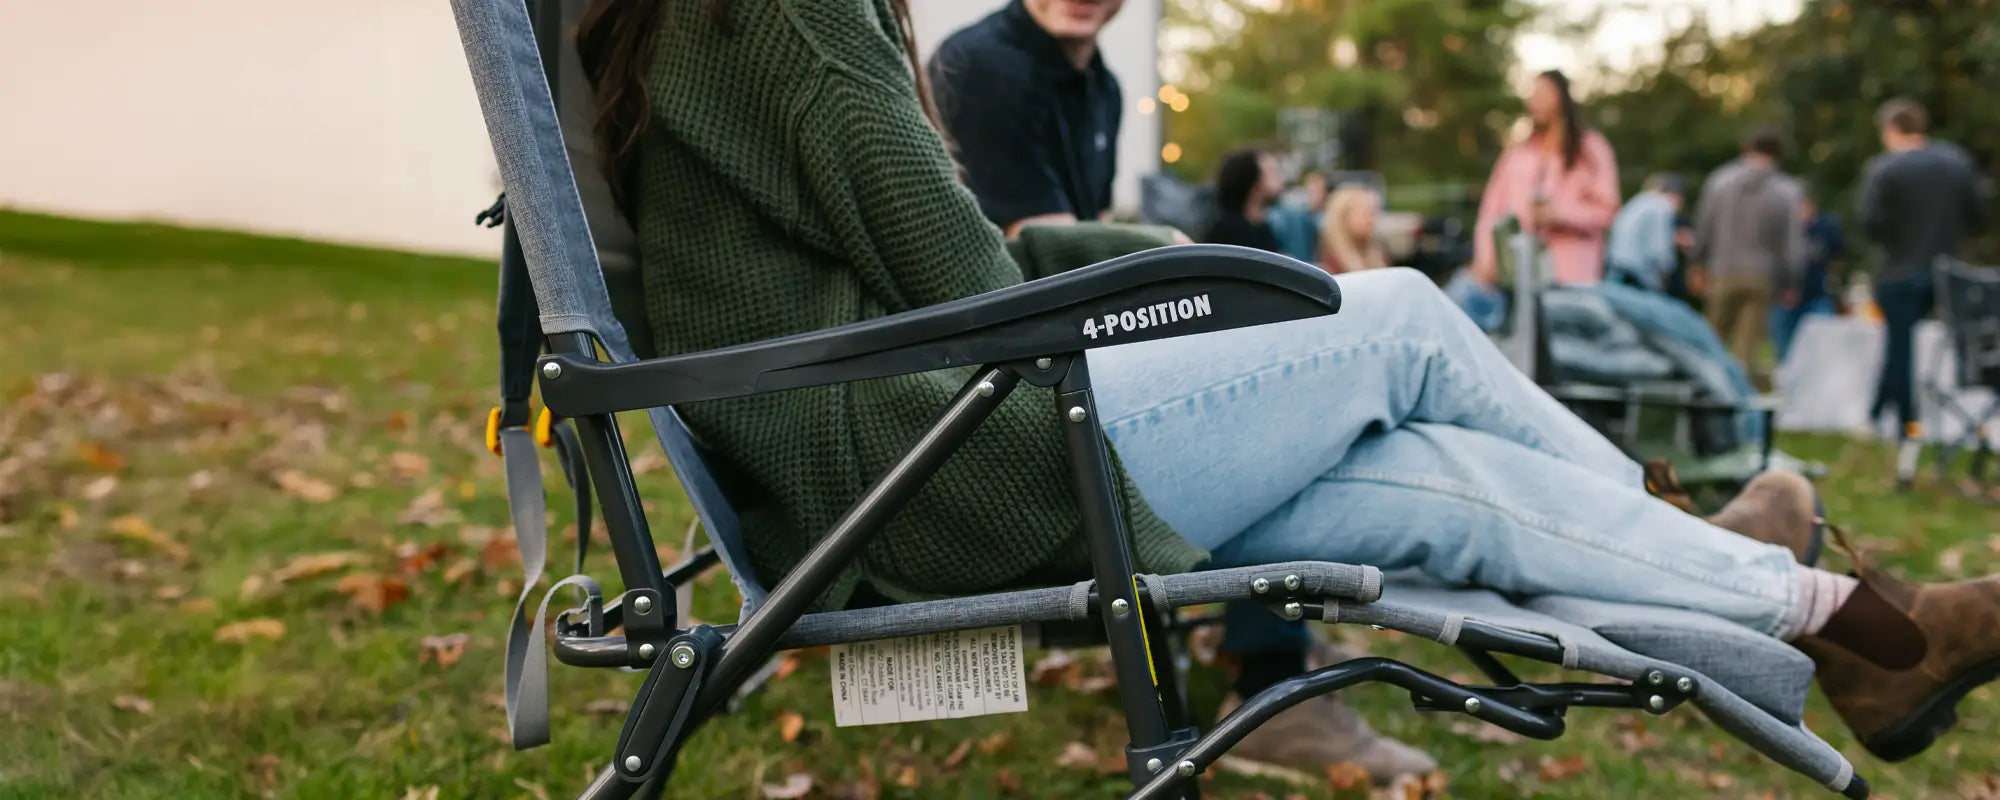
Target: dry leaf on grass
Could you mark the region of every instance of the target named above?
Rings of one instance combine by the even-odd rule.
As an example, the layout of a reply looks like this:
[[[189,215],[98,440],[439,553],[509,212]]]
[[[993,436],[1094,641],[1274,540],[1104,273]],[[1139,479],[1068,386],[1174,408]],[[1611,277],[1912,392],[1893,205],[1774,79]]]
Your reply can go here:
[[[306,475],[296,470],[280,470],[272,476],[273,480],[284,493],[297,499],[312,503],[324,503],[333,500],[337,494],[337,489],[329,483]]]
[[[1071,653],[1065,650],[1058,649],[1050,651],[1033,665],[1030,678],[1034,683],[1042,685],[1054,685],[1065,682],[1072,670],[1080,675],[1082,666]]]
[[[476,571],[477,564],[469,559],[460,559],[447,566],[443,571],[441,577],[448,584],[456,584]]]
[[[778,665],[773,674],[773,680],[780,680],[788,677],[796,671],[800,665],[800,659],[795,655],[789,653],[781,657]]]
[[[904,765],[898,773],[895,781],[896,785],[905,788],[916,788],[921,784],[917,768],[913,765]]]
[[[1735,784],[1735,778],[1725,773],[1714,772],[1703,775],[1702,784],[1707,788],[1720,791],[1730,789]]]
[[[136,516],[128,515],[116,518],[110,524],[110,531],[123,538],[149,545],[161,551],[177,562],[186,562],[190,555],[185,546],[173,540],[166,534],[154,528],[142,518]]]
[[[545,787],[538,784],[529,782],[521,778],[514,778],[514,785],[528,793],[538,800],[548,800],[549,796]]]
[[[111,702],[112,706],[119,710],[145,715],[150,715],[153,710],[153,704],[145,698],[129,695],[116,695]]]
[[[183,601],[178,608],[182,614],[204,614],[214,612],[215,604],[211,598],[202,598],[193,598]]]
[[[367,559],[364,553],[350,551],[331,552],[310,554],[296,557],[279,569],[270,574],[270,580],[279,583],[315,577],[348,567],[366,563]]]
[[[1957,579],[1965,576],[1964,562],[1966,553],[1964,544],[1944,549],[1937,558],[1937,568],[1942,575],[1947,578]]]
[[[984,755],[993,755],[1009,748],[1012,743],[1012,737],[1010,733],[1002,731],[990,735],[980,740],[977,746],[980,753]]]
[[[957,768],[969,754],[972,746],[972,740],[962,740],[947,756],[942,765],[944,769],[949,770]]]
[[[793,742],[797,740],[804,726],[803,716],[795,712],[786,712],[781,715],[779,723],[781,738],[784,742]]]
[[[602,698],[588,701],[583,708],[587,713],[600,714],[626,714],[630,708],[630,703],[615,699]]]
[[[427,474],[430,470],[430,461],[425,457],[419,454],[403,451],[399,451],[390,454],[387,459],[390,469],[399,477],[405,479],[413,479]]]
[[[199,470],[189,475],[185,487],[190,491],[200,491],[213,486],[215,479],[213,473],[207,470]]]
[[[1056,766],[1075,769],[1087,769],[1095,767],[1098,760],[1097,755],[1093,749],[1084,743],[1074,741],[1067,744],[1061,754],[1057,756],[1054,762]]]
[[[164,585],[155,589],[153,594],[156,599],[165,600],[176,600],[181,598],[185,595],[186,591],[185,587],[170,585]]]
[[[1658,744],[1658,739],[1649,733],[1646,729],[1644,719],[1636,717],[1631,717],[1621,723],[1621,731],[1618,738],[1621,748],[1628,753],[1633,753],[1650,748]]]
[[[498,571],[521,564],[519,549],[516,543],[510,539],[496,537],[485,542],[480,551],[480,562],[487,571]]]
[[[1572,779],[1586,772],[1590,767],[1588,759],[1582,754],[1575,754],[1559,758],[1545,755],[1539,762],[1538,775],[1544,782],[1559,782]]]
[[[362,572],[345,575],[335,586],[336,591],[349,596],[355,606],[376,613],[381,613],[391,606],[408,598],[409,592],[407,584],[402,580],[372,572]]]
[[[630,460],[629,467],[633,475],[644,475],[658,470],[667,466],[667,459],[655,449],[644,452]]]
[[[1453,733],[1466,736],[1482,743],[1508,745],[1525,741],[1526,737],[1495,725],[1474,721],[1460,720],[1452,723],[1448,729]]]
[[[104,472],[117,472],[125,467],[125,458],[120,454],[108,448],[93,442],[87,442],[79,446],[79,458],[95,469]]]
[[[1006,794],[1012,794],[1020,792],[1021,786],[1018,779],[1005,767],[996,770],[995,779],[999,789]]]
[[[398,571],[405,575],[415,575],[434,570],[437,564],[450,549],[446,543],[434,542],[420,547],[414,542],[405,541],[398,546],[395,553],[398,559]]]
[[[136,560],[128,559],[121,559],[112,563],[110,570],[113,576],[121,580],[129,581],[144,576],[147,571],[146,565]]]
[[[1325,768],[1328,784],[1336,791],[1344,792],[1371,785],[1372,779],[1370,772],[1363,766],[1352,762],[1343,762],[1329,765]]]
[[[795,800],[806,797],[813,789],[814,779],[812,775],[807,773],[794,773],[789,775],[782,784],[764,784],[761,788],[763,797],[769,800]]]
[[[79,497],[84,500],[91,501],[99,501],[110,495],[117,487],[119,482],[116,477],[109,475],[103,475],[85,484],[79,492]]]
[[[287,628],[282,621],[270,618],[257,618],[227,624],[217,629],[214,637],[216,641],[228,643],[244,643],[253,638],[261,638],[274,640],[284,637]]]
[[[437,786],[421,787],[407,787],[405,792],[399,800],[438,800],[441,788]]]
[[[461,517],[457,510],[447,507],[442,489],[433,488],[416,497],[398,518],[399,524],[435,527],[461,522]]]
[[[420,663],[435,660],[441,669],[449,668],[461,659],[469,642],[469,635],[461,632],[442,636],[426,636],[420,642]]]

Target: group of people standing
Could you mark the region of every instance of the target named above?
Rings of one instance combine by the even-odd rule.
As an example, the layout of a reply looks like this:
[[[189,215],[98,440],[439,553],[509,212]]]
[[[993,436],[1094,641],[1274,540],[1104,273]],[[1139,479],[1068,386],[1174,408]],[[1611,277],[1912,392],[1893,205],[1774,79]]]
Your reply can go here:
[[[1615,283],[1673,297],[1705,312],[1710,327],[1756,383],[1769,388],[1762,357],[1767,341],[1781,361],[1806,316],[1834,312],[1839,305],[1832,284],[1841,277],[1846,237],[1835,215],[1822,208],[1808,185],[1785,170],[1786,144],[1777,129],[1759,125],[1743,137],[1739,156],[1708,174],[1690,210],[1683,176],[1667,173],[1650,176],[1641,192],[1621,205],[1616,157],[1608,139],[1584,123],[1565,76],[1553,71],[1539,75],[1527,99],[1531,133],[1503,150],[1482,197],[1468,279],[1490,287],[1496,276],[1493,226],[1510,214],[1539,242],[1555,284],[1577,286]],[[1873,295],[1885,326],[1886,350],[1872,414],[1895,413],[1907,436],[1914,422],[1913,331],[1934,302],[1931,266],[1937,256],[1955,256],[1984,223],[1985,206],[1974,161],[1960,148],[1928,137],[1927,111],[1913,100],[1896,98],[1880,107],[1876,120],[1884,152],[1868,162],[1860,193],[1860,222],[1874,253]]]

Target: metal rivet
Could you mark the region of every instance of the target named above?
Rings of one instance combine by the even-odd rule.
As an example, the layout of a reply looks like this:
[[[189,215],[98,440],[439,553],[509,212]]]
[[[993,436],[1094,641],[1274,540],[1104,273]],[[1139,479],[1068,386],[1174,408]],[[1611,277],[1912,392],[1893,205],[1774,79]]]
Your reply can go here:
[[[1285,619],[1292,620],[1296,620],[1301,618],[1303,613],[1302,605],[1295,601],[1293,602],[1287,602],[1283,607],[1283,615]]]
[[[1177,766],[1177,771],[1180,776],[1185,777],[1191,777],[1196,773],[1197,769],[1196,764],[1190,760],[1182,760]]]
[[[977,385],[976,390],[979,395],[983,397],[992,397],[995,391],[995,387],[991,382],[983,381]]]
[[[1383,626],[1379,625],[1370,625],[1370,628],[1376,631],[1384,631],[1387,629]]]
[[[1283,582],[1286,589],[1295,591],[1299,589],[1302,583],[1300,576],[1294,574],[1284,576]]]
[[[1691,678],[1683,677],[1676,680],[1676,687],[1681,693],[1685,694],[1692,693],[1695,688],[1695,683]]]
[[[543,375],[546,379],[554,380],[560,377],[562,373],[562,368],[559,363],[551,361],[544,364],[541,371]]]
[[[685,669],[691,666],[695,659],[695,653],[691,646],[684,644],[680,644],[673,647],[671,651],[672,662],[676,667]]]
[[[1158,758],[1151,758],[1146,763],[1146,769],[1150,772],[1158,772],[1164,767],[1163,762]]]
[[[640,770],[643,765],[643,760],[638,756],[634,755],[626,758],[624,763],[627,771],[636,772]]]
[[[1084,421],[1087,417],[1086,411],[1080,407],[1071,407],[1068,412],[1068,420],[1079,423]]]
[[[1482,702],[1476,697],[1468,697],[1464,702],[1463,706],[1466,712],[1470,714],[1476,714],[1482,709]]]
[[[1662,672],[1656,670],[1647,672],[1646,679],[1649,684],[1656,686],[1664,685],[1665,681],[1665,677]]]
[[[640,646],[638,650],[639,656],[645,660],[651,660],[654,656],[656,649],[654,645],[650,643],[645,643]]]
[[[644,596],[639,596],[633,600],[632,605],[636,613],[641,614],[648,613],[653,606],[653,602],[650,597]]]
[[[1253,580],[1251,586],[1255,594],[1264,594],[1268,592],[1270,585],[1268,580],[1260,577]]]
[[[1046,371],[1052,368],[1052,359],[1048,358],[1040,358],[1035,361],[1035,365],[1038,370]]]
[[[1121,598],[1112,600],[1111,608],[1113,615],[1119,617],[1124,617],[1129,613],[1130,607],[1126,600]]]
[[[1654,712],[1663,712],[1666,708],[1666,702],[1664,698],[1658,695],[1653,695],[1648,698],[1647,703],[1647,708]]]

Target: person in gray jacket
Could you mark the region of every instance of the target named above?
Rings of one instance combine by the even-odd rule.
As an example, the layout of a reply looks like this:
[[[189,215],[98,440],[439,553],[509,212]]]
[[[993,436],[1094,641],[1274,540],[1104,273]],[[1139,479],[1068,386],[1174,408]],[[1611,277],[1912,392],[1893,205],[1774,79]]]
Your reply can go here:
[[[1782,139],[1774,129],[1759,126],[1744,139],[1742,155],[1714,172],[1705,184],[1696,210],[1695,251],[1708,273],[1706,304],[1709,320],[1761,389],[1767,386],[1766,374],[1757,363],[1758,350],[1768,336],[1767,316],[1774,300],[1786,308],[1797,301],[1796,282],[1807,254],[1800,211],[1804,193],[1801,183],[1781,170]]]

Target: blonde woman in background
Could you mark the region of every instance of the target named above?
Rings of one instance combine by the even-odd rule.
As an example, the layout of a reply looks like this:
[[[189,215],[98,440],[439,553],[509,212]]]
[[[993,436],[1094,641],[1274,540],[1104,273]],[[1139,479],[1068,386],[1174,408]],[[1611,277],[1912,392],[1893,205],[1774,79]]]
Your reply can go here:
[[[1376,222],[1380,212],[1381,198],[1372,188],[1349,186],[1336,190],[1328,200],[1322,226],[1319,262],[1321,267],[1331,273],[1336,274],[1389,267],[1386,254],[1376,235]]]

